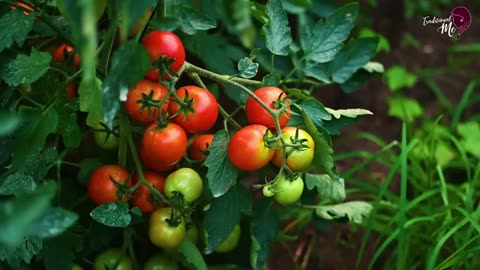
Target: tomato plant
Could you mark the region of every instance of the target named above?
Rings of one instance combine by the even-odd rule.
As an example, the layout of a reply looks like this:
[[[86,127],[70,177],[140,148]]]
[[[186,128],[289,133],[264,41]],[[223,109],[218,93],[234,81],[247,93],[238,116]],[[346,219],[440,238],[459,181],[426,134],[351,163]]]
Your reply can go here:
[[[274,149],[267,146],[264,138],[272,135],[266,126],[258,125],[249,125],[242,128],[233,135],[228,145],[228,157],[232,164],[241,170],[250,171],[258,170],[268,164],[273,158],[275,153]]]
[[[111,248],[101,252],[95,259],[93,267],[94,270],[106,270],[110,269],[121,270],[129,270],[133,269],[132,264],[131,258],[130,258],[119,249],[117,248]]]
[[[149,188],[145,185],[141,185],[137,188],[137,192],[131,200],[132,205],[137,207],[144,212],[148,213],[154,211],[157,207],[155,206],[160,203],[157,198],[157,203],[152,203],[153,197],[151,196],[151,192]],[[163,192],[164,188],[165,181],[165,177],[157,173],[149,171],[144,171],[143,175],[149,185],[156,189],[160,192]],[[133,186],[139,182],[139,178],[138,174],[134,174],[132,178],[133,182]]]
[[[171,208],[164,207],[156,210],[151,214],[149,224],[149,237],[152,243],[157,246],[162,248],[169,249],[178,247],[182,242],[185,238],[186,234],[186,228],[185,223],[182,218],[174,215],[175,211]]]
[[[119,184],[123,184],[128,183],[130,175],[126,169],[120,166],[116,165],[105,165],[96,169],[91,175],[89,181],[87,185],[88,194],[90,198],[94,203],[99,204],[115,201],[119,199],[117,195],[117,187],[115,183]],[[121,198],[126,200],[128,198]]]
[[[208,90],[194,86],[183,86],[177,90],[176,95],[181,101],[180,102],[191,103],[191,111],[182,112],[181,107],[178,103],[172,102],[169,107],[169,110],[172,115],[176,115],[172,120],[177,123],[190,133],[201,133],[210,130],[216,122],[218,114],[218,109],[216,99]]]
[[[142,80],[137,83],[135,88],[131,89],[128,93],[126,102],[125,103],[125,107],[128,114],[134,119],[142,123],[149,124],[159,118],[158,104],[164,102],[160,106],[160,113],[167,113],[169,101],[166,99],[168,92],[167,88],[160,84],[146,80]]]
[[[26,1],[30,9],[15,1],[5,0],[0,12],[0,159],[0,269],[71,269],[76,262],[84,268],[111,269],[118,260],[121,269],[217,269],[227,265],[233,269],[266,269],[275,240],[290,250],[312,250],[316,237],[309,237],[308,248],[293,247],[297,241],[285,241],[296,232],[318,233],[313,226],[303,230],[307,224],[328,224],[335,221],[358,223],[371,209],[366,202],[341,204],[346,199],[345,182],[335,164],[332,135],[340,134],[342,128],[371,113],[367,110],[331,109],[316,99],[319,90],[337,83],[341,89],[356,87],[381,69],[381,64],[370,61],[376,52],[377,39],[349,36],[358,17],[359,4],[349,3],[334,9],[319,8],[317,1],[236,1],[232,4],[220,4],[215,1],[173,1]],[[158,249],[163,249],[172,260],[165,259]],[[298,243],[306,243],[300,234]]]
[[[173,32],[159,31],[158,30],[150,33],[145,36],[142,40],[142,44],[148,52],[151,61],[154,62],[164,57],[166,61],[170,61],[172,62],[163,69],[170,68],[174,72],[178,72],[183,65],[185,61],[185,50],[182,42]],[[160,78],[161,69],[156,68],[149,70],[145,77],[150,80],[154,81],[158,81]],[[164,69],[161,74],[166,73]],[[165,79],[169,77],[161,77]]]
[[[311,163],[313,161],[315,149],[315,144],[312,137],[305,130],[294,127],[286,127],[282,129],[282,136],[284,140],[285,144],[280,141],[279,140],[277,145],[279,148],[275,153],[274,157],[272,161],[277,167],[281,167],[283,160],[284,152],[286,152],[286,166],[294,171],[301,171],[306,169]]]
[[[181,194],[183,199],[187,203],[191,203],[198,199],[202,193],[203,187],[203,183],[201,178],[199,174],[195,171],[190,168],[181,168],[169,174],[165,181],[165,193],[167,197],[171,198],[175,196],[175,194]]]
[[[280,113],[278,120],[281,127],[285,127],[290,117],[290,106],[288,105],[288,101],[286,101],[286,93],[277,87],[273,87],[263,87],[258,89],[254,92],[255,96],[271,109],[275,112]],[[247,100],[245,109],[248,121],[251,124],[258,124],[266,126],[269,128],[275,128],[275,120],[273,116],[257,101],[253,97],[249,97]]]
[[[202,161],[206,159],[208,148],[212,143],[214,136],[213,134],[205,134],[199,136],[195,138],[190,147],[189,154],[190,156],[193,160]]]

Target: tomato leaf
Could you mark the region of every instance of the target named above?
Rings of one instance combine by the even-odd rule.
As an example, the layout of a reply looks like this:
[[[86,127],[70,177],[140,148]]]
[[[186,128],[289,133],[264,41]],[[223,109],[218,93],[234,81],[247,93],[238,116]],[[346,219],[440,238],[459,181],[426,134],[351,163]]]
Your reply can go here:
[[[8,245],[0,245],[0,261],[6,262],[15,269],[20,269],[20,265],[23,263],[30,264],[34,256],[40,253],[43,247],[43,243],[41,238],[35,237],[27,237],[19,244],[14,246]]]
[[[305,179],[306,187],[310,190],[316,189],[319,195],[323,199],[330,199],[336,202],[340,202],[345,200],[346,196],[345,188],[344,179],[337,176],[332,179],[329,175],[325,174],[310,174],[305,174]]]
[[[177,6],[176,14],[180,23],[180,26],[183,32],[190,35],[195,34],[199,30],[207,30],[212,29],[216,27],[216,22],[211,18],[198,10],[185,5]]]
[[[0,126],[0,136],[9,134],[10,133],[14,131],[18,125],[20,121],[20,119],[16,114],[12,112],[0,111],[0,123],[2,123],[2,126]]]
[[[44,240],[44,248],[42,251],[41,255],[43,258],[45,269],[54,270],[72,269],[74,262],[75,258],[75,254],[74,250],[78,250],[79,247],[81,247],[81,240],[80,236],[71,232],[67,231],[57,237]]]
[[[214,137],[212,143],[209,147],[209,154],[205,162],[205,165],[208,169],[206,176],[207,177],[208,185],[214,197],[219,197],[223,195],[233,186],[237,183],[238,170],[231,163],[228,158],[227,154],[228,142],[229,142],[228,133],[224,130],[219,130]]]
[[[74,99],[57,106],[57,109],[59,113],[59,117],[57,130],[58,134],[62,136],[64,143],[67,148],[76,148],[80,146],[81,138],[81,132],[80,127],[77,121],[77,112],[79,109],[79,103],[78,99]]]
[[[362,224],[365,218],[367,218],[374,207],[369,203],[361,201],[352,201],[334,205],[321,205],[316,207],[315,211],[316,215],[323,219],[330,220],[342,220],[346,219],[349,223]]]
[[[19,54],[15,59],[7,63],[3,70],[2,75],[3,80],[8,84],[12,86],[17,86],[21,84],[34,82],[44,75],[49,69],[49,64],[51,60],[51,55],[46,52],[41,52],[33,48],[29,56],[23,54]]]
[[[281,76],[278,74],[267,74],[262,80],[262,87],[269,86],[280,86],[280,84]]]
[[[76,222],[78,218],[78,214],[61,208],[54,207],[49,209],[39,218],[32,223],[30,229],[30,235],[38,236],[44,238],[49,237],[53,237],[62,234],[65,230],[71,226]]]
[[[93,127],[97,127],[98,123],[104,121],[102,106],[102,92],[101,88],[102,82],[98,79],[93,80],[82,80],[78,87],[78,91],[80,103],[80,111],[84,112],[88,112],[86,122],[88,126]]]
[[[323,127],[323,122],[332,118],[331,114],[327,111],[323,104],[318,101],[314,99],[310,98],[310,99],[304,101],[298,104],[303,111],[309,116],[313,123],[315,127],[320,128],[318,127]],[[294,107],[293,111],[297,113],[292,115],[288,123],[288,126],[293,126],[301,128],[305,128],[304,120],[302,115],[298,109]]]
[[[300,40],[301,46],[304,51],[304,57],[308,60],[320,63],[324,63],[333,60],[336,54],[340,51],[342,44],[348,37],[351,30],[355,24],[357,19],[359,5],[356,3],[349,3],[339,9],[323,21],[319,21],[313,28],[305,27],[302,30],[300,34],[301,38]]]
[[[53,133],[57,130],[58,118],[58,114],[53,108],[43,111],[27,107],[24,107],[20,109],[19,113],[22,119],[22,125],[26,126],[29,128],[20,129],[15,139],[14,156],[12,167],[11,169],[14,170],[19,169],[29,157],[38,153],[44,148],[47,136],[51,133]]]
[[[118,202],[105,203],[98,206],[89,214],[97,222],[110,227],[126,227],[130,224],[131,220],[131,216],[129,212],[128,203],[123,201],[116,201]]]
[[[280,0],[269,0],[267,5],[266,13],[270,20],[263,26],[263,30],[265,34],[266,38],[266,45],[269,51],[276,55],[280,55],[287,56],[290,50],[290,45],[292,42],[291,30],[288,24],[288,20],[287,15],[284,9]]]
[[[15,173],[8,176],[5,180],[0,187],[0,195],[15,195],[21,193],[28,193],[34,191],[36,187],[36,184],[33,177],[28,175],[24,175],[19,173]]]
[[[356,72],[347,80],[341,84],[340,85],[341,88],[343,92],[348,93],[346,94],[352,93],[360,89],[373,75],[373,74],[369,72],[364,69],[361,69]]]
[[[274,211],[272,205],[273,199],[264,199],[259,201],[254,210],[254,218],[252,223],[251,262],[253,269],[262,269],[268,259],[272,243],[280,229],[279,222],[279,218]]]
[[[206,270],[208,269],[206,264],[201,253],[198,249],[198,248],[194,243],[187,239],[185,239],[182,243],[177,249],[184,257],[187,261],[189,263],[194,266],[195,269],[200,270]]]
[[[0,18],[0,52],[6,48],[10,48],[14,42],[20,47],[22,46],[26,38],[31,30],[32,29],[35,17],[35,13],[31,13],[30,16],[24,16],[23,11],[17,10],[12,10]]]
[[[40,186],[32,193],[25,194],[9,200],[5,201],[0,204],[0,242],[9,245],[16,245],[20,243],[24,240],[31,228],[32,223],[42,216],[48,208],[51,200],[54,196],[57,189],[54,181],[47,181],[46,183]]]
[[[204,223],[207,234],[207,244],[204,251],[207,254],[212,253],[217,246],[226,239],[233,230],[236,225],[240,223],[241,212],[251,211],[252,203],[249,191],[242,186],[236,185],[221,197],[214,199],[209,210],[205,213]]]
[[[328,174],[332,179],[334,176],[334,164],[332,156],[333,150],[328,141],[331,138],[324,138],[324,134],[320,134],[318,129],[314,124],[309,114],[302,110],[301,115],[302,113],[303,118],[306,128],[307,132],[311,135],[314,140],[315,144],[315,148],[314,159],[309,167],[309,171],[315,171],[319,170],[320,172]]]
[[[378,38],[362,38],[353,41],[348,45],[346,46],[336,55],[334,60],[330,62],[328,66],[329,74],[334,82],[343,83],[349,79],[354,73],[365,65],[375,55]]]
[[[136,83],[141,80],[151,64],[149,56],[144,47],[134,41],[130,41],[124,45],[114,53],[112,61],[112,68],[103,85],[103,96],[102,100],[103,112],[105,116],[106,123],[109,127],[113,127],[113,121],[120,107],[120,101],[125,101],[128,93],[129,87],[135,87]],[[133,66],[132,63],[136,63]]]
[[[77,178],[80,182],[84,184],[88,182],[90,176],[94,170],[103,165],[103,163],[97,159],[93,158],[86,158],[80,162],[80,170],[77,176]]]
[[[243,77],[244,78],[253,78],[257,74],[259,65],[258,63],[253,62],[252,58],[248,57],[245,57],[239,61],[237,67],[239,71],[239,76]]]

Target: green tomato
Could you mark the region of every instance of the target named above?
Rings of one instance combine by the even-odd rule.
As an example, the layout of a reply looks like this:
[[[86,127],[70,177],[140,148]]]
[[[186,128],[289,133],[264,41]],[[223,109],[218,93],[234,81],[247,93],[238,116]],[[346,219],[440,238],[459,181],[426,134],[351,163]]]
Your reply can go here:
[[[107,2],[107,0],[96,0],[94,1],[95,5],[95,20],[98,21],[102,16],[105,10]],[[57,7],[60,12],[64,17],[68,17],[65,7],[64,0],[56,0]]]
[[[122,251],[118,248],[111,248],[104,251],[95,258],[94,265],[94,270],[132,270],[132,262],[129,256],[125,255],[122,256]],[[116,268],[114,268],[115,266],[116,264]]]
[[[274,187],[275,194],[274,199],[279,203],[283,205],[289,205],[293,204],[299,200],[303,192],[304,187],[304,183],[301,177],[297,177],[292,180],[287,179],[283,174],[278,180]]]
[[[262,192],[265,198],[266,197],[271,197],[275,195],[273,191],[272,190],[272,186],[268,185],[264,185],[266,186],[263,186]]]
[[[107,150],[112,150],[117,148],[119,144],[118,129],[118,121],[116,121],[115,120],[113,129],[116,130],[115,134],[107,132],[107,130],[105,126],[100,123],[97,124],[94,131],[94,139],[96,144],[101,148]]]
[[[179,269],[177,263],[173,260],[163,254],[156,254],[148,259],[145,264],[144,266],[144,270],[177,270]]]
[[[239,241],[240,235],[240,226],[237,224],[229,235],[214,251],[218,253],[226,253],[232,251],[237,245]]]
[[[149,222],[149,237],[152,243],[157,246],[161,248],[168,249],[174,249],[181,245],[184,240],[186,236],[186,225],[182,217],[179,224],[175,226],[170,224],[169,221],[171,218],[172,212],[172,208],[164,207],[156,210],[151,214]]]
[[[165,194],[168,198],[172,198],[176,192],[182,193],[185,203],[191,203],[198,199],[201,195],[203,190],[203,184],[202,180],[200,176],[197,172],[190,168],[181,168],[176,171],[170,174],[167,178],[165,182],[164,190]]]

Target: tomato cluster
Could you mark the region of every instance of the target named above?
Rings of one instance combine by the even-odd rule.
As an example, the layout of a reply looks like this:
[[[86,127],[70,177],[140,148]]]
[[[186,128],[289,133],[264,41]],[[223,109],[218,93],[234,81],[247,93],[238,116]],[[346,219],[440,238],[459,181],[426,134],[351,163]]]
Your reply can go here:
[[[189,85],[174,89],[170,83],[175,77],[175,72],[181,68],[185,61],[185,51],[179,38],[171,32],[155,31],[143,37],[142,43],[151,57],[153,67],[145,76],[145,80],[138,81],[135,87],[129,90],[125,103],[125,111],[133,123],[145,130],[138,142],[138,155],[145,169],[141,172],[129,173],[126,168],[116,165],[105,165],[95,170],[91,175],[88,184],[88,193],[92,201],[97,204],[113,202],[119,199],[129,200],[132,206],[138,207],[142,212],[150,214],[148,235],[152,243],[161,248],[170,249],[178,247],[186,237],[199,238],[194,228],[187,231],[187,220],[190,220],[187,210],[199,199],[203,191],[203,181],[200,175],[191,168],[179,166],[180,162],[187,154],[189,136],[193,142],[188,152],[192,161],[205,161],[214,134],[200,134],[208,131],[215,125],[218,115],[218,106],[215,96],[206,89]],[[112,131],[101,122],[95,130],[95,140],[102,148],[111,149],[118,146],[117,120]],[[165,259],[158,256],[152,258],[146,265],[152,265]]]
[[[290,116],[290,103],[285,92],[277,87],[261,87],[253,93],[255,97],[251,96],[247,100],[245,110],[249,125],[242,128],[233,135],[228,146],[228,157],[231,163],[239,169],[246,171],[257,171],[271,162],[279,168],[285,167],[290,173],[288,178],[284,174],[280,174],[275,181],[264,186],[263,191],[264,196],[269,197],[274,196],[275,200],[283,205],[295,203],[301,196],[304,184],[302,179],[294,172],[302,172],[309,167],[314,158],[315,146],[313,139],[305,130],[294,127],[287,126]],[[278,121],[271,115],[276,113]],[[273,133],[277,133],[276,138]]]
[[[145,36],[141,42],[150,56],[152,67],[136,85],[129,90],[124,106],[126,113],[133,124],[143,129],[143,134],[139,136],[137,148],[139,160],[143,166],[143,171],[131,172],[118,165],[108,165],[102,166],[93,172],[88,183],[88,194],[95,204],[109,203],[119,200],[128,200],[131,204],[150,216],[148,230],[148,235],[152,244],[167,250],[177,248],[187,237],[196,243],[199,235],[196,226],[192,227],[190,214],[203,193],[204,183],[197,171],[181,164],[205,161],[214,138],[214,134],[204,134],[212,129],[217,121],[219,109],[215,96],[208,90],[197,86],[189,85],[173,88],[185,62],[185,50],[179,38],[171,32],[153,31]],[[228,160],[237,168],[244,171],[256,171],[271,163],[280,168],[280,173],[274,180],[264,185],[263,194],[268,197],[273,196],[279,204],[288,205],[297,202],[302,195],[304,184],[300,174],[308,168],[313,159],[315,148],[313,139],[305,130],[287,126],[291,115],[291,102],[286,93],[277,87],[260,87],[246,100],[245,110],[248,124],[235,132],[229,140],[227,151]],[[118,132],[115,121],[113,131],[101,123],[95,131],[96,142],[106,149],[113,149],[118,146]],[[221,253],[233,250],[240,239],[240,226],[237,225],[225,240],[216,247],[215,251]],[[148,259],[147,268],[158,262],[165,264],[171,263],[171,269],[177,268],[175,262],[169,261],[160,254]],[[119,261],[118,251],[107,250],[105,257],[114,257]],[[113,265],[101,255],[96,260],[107,266]],[[128,269],[129,262],[128,257],[123,257],[121,262]],[[73,51],[64,46],[62,57]]]

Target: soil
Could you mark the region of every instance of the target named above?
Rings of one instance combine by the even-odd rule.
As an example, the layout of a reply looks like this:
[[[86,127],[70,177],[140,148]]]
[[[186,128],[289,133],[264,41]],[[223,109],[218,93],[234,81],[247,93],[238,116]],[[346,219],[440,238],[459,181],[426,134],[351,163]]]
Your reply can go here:
[[[408,71],[413,72],[426,68],[431,68],[437,72],[433,78],[449,101],[455,104],[459,102],[465,88],[480,68],[480,61],[469,61],[468,65],[457,69],[449,67],[453,59],[456,64],[473,57],[469,54],[449,53],[449,49],[456,43],[445,34],[441,35],[434,26],[423,26],[421,17],[408,21],[404,20],[400,11],[404,9],[404,1],[381,1],[373,14],[372,28],[389,39],[392,50],[388,53],[382,53],[373,60],[382,63],[386,69],[394,65],[404,66]],[[343,224],[333,224],[330,230],[322,231],[314,230],[312,226],[306,228],[295,243],[286,245],[279,244],[273,247],[269,269],[330,269],[335,270],[354,269],[363,236],[363,229]],[[346,139],[357,133],[364,132],[372,133],[387,143],[401,138],[401,121],[389,116],[387,100],[392,94],[380,76],[376,76],[354,94],[346,94],[337,86],[324,87],[314,94],[325,106],[336,109],[349,108],[364,108],[372,111],[375,115],[366,117],[355,124],[343,130],[341,135],[334,139],[335,152],[340,153],[354,151],[364,151],[375,152],[379,150],[378,146],[367,141],[356,141],[356,143],[345,143]],[[404,94],[420,102],[427,118],[433,118],[445,112],[428,85],[421,78],[413,88],[404,90]],[[463,5],[469,8],[473,17],[471,26],[462,36],[458,44],[479,43],[480,23],[476,22],[475,14],[480,14],[480,6],[472,1],[464,1]],[[368,264],[375,252],[376,236],[371,234],[362,261],[358,269],[367,269]],[[384,180],[389,169],[374,163],[367,170],[380,181]],[[304,258],[308,252],[306,246],[313,238],[318,240],[311,253],[308,265],[299,268],[300,263],[294,262],[295,258]],[[420,43],[420,48],[416,49],[411,46],[402,46],[403,33],[409,33]],[[337,164],[337,168],[340,172],[352,166],[353,161],[344,161]],[[445,8],[445,14],[424,14],[439,17],[448,15],[454,4]],[[383,269],[385,257],[379,259],[373,269]],[[393,181],[391,188],[394,191],[398,190],[398,182]],[[368,5],[361,2],[361,9]],[[464,113],[473,113],[474,108]]]

